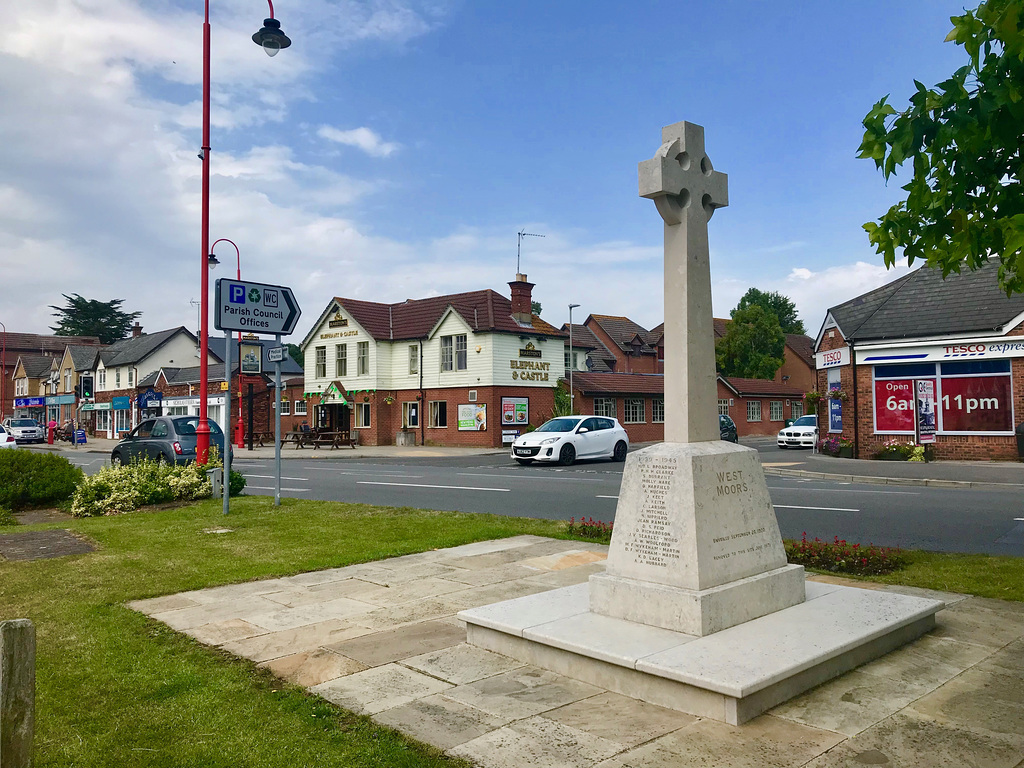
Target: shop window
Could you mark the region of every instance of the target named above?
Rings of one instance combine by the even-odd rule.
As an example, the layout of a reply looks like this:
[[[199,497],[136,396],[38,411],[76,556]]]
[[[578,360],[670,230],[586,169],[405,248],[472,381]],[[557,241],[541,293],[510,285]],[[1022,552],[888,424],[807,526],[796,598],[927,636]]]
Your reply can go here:
[[[799,400],[792,400],[791,403],[791,417],[795,419],[799,418],[804,415],[804,406],[803,401]]]
[[[429,426],[432,428],[447,428],[447,401],[431,401],[429,404]]]
[[[326,346],[315,347],[315,377],[318,378],[323,379],[327,377],[326,370]]]
[[[730,401],[727,399],[718,399],[718,415],[729,415],[729,409]]]
[[[357,342],[357,376],[368,375],[369,371],[369,342]]]
[[[664,398],[652,398],[652,423],[664,423],[665,418],[664,415]]]
[[[110,411],[105,410],[96,412],[96,432],[109,432],[111,424]]]
[[[414,401],[402,402],[402,429],[411,429],[419,426],[419,414],[418,403]]]
[[[646,423],[645,404],[643,398],[626,398],[624,405],[624,419],[625,423]]]
[[[355,406],[355,424],[356,428],[369,428],[371,425],[371,418],[370,403],[357,403]]]
[[[616,418],[617,414],[616,402],[615,398],[599,397],[594,399],[594,411],[595,415]]]
[[[410,345],[408,349],[409,357],[409,374],[412,375],[419,373],[419,362],[418,358],[419,354],[419,345]]]
[[[770,421],[784,421],[784,405],[782,401],[770,401]]]
[[[347,344],[340,344],[335,346],[336,352],[336,378],[341,379],[347,377]]]
[[[760,422],[762,419],[762,403],[758,400],[747,400],[747,422]]]
[[[299,416],[307,416],[307,404],[305,400],[296,400],[294,404],[294,415]]]

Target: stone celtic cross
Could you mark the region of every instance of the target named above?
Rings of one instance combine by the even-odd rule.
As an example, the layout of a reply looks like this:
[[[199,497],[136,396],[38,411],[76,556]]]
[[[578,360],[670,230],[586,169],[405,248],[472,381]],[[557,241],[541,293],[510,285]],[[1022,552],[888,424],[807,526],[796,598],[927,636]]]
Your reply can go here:
[[[716,375],[707,224],[715,209],[728,206],[727,175],[714,170],[705,152],[703,126],[681,122],[662,128],[662,145],[653,158],[639,163],[639,195],[653,200],[664,221],[664,253],[665,441],[683,443],[718,440]]]

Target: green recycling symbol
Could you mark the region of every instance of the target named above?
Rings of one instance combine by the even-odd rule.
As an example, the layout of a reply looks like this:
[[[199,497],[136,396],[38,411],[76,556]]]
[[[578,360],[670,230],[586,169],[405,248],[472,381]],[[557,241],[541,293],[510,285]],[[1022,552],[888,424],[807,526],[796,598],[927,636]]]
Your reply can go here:
[[[261,294],[260,290],[254,287],[249,290],[248,295],[248,300],[250,303],[257,304],[261,303]]]

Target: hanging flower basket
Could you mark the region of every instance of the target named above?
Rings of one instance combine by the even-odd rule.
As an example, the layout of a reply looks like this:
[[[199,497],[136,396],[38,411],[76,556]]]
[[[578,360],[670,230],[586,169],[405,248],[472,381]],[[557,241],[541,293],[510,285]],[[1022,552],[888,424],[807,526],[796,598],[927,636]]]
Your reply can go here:
[[[383,400],[384,404],[389,405],[393,404],[395,400],[396,399],[392,396],[388,395],[389,396],[385,396]]]

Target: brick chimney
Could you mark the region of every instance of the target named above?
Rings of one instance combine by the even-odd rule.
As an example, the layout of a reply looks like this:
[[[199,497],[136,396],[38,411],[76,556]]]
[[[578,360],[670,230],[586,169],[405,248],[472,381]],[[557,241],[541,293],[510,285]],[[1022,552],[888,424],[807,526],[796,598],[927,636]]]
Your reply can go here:
[[[508,283],[511,290],[511,299],[512,315],[518,322],[528,325],[532,324],[532,289],[535,285],[527,281],[527,274],[517,273],[514,281]]]
[[[137,320],[134,325],[131,330],[132,330],[132,338],[139,338],[142,334],[142,327]]]

